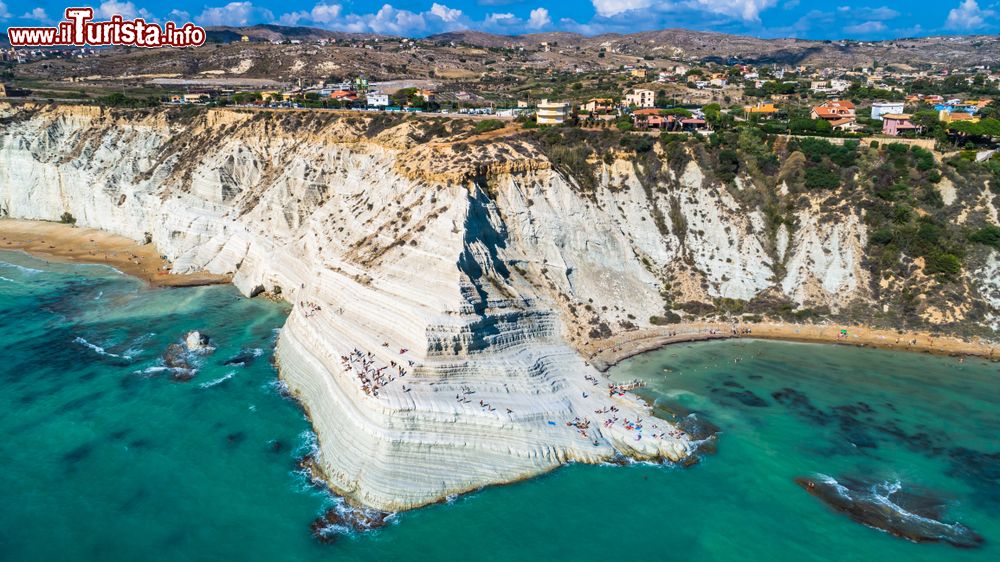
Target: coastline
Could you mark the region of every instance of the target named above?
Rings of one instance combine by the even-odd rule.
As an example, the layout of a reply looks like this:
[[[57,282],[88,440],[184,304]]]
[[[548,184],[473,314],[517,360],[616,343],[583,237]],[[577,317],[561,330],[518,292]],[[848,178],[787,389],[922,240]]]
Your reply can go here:
[[[991,342],[975,338],[967,341],[959,338],[922,331],[880,329],[854,325],[826,324],[753,323],[738,324],[738,330],[749,329],[749,334],[732,335],[733,324],[724,322],[689,322],[638,330],[609,338],[587,342],[578,348],[580,352],[597,370],[604,372],[614,365],[628,358],[673,344],[739,337],[855,346],[946,355],[969,355],[1000,360],[1000,342]],[[175,274],[170,272],[170,263],[159,254],[154,244],[142,244],[131,239],[96,229],[47,221],[0,218],[0,250],[22,251],[36,257],[54,262],[99,264],[113,267],[154,287],[188,287],[232,282],[230,276],[202,272]],[[847,330],[847,337],[838,337],[842,329]]]
[[[834,324],[819,325],[775,323],[738,324],[737,332],[748,329],[751,333],[732,335],[732,323],[681,323],[673,325],[638,331],[615,337],[588,343],[581,351],[592,365],[603,373],[618,363],[634,356],[674,344],[719,339],[741,338],[829,344],[956,356],[977,356],[992,360],[1000,360],[1000,342],[990,342],[977,338],[967,341],[960,338],[921,331],[893,330]],[[846,337],[839,336],[842,329],[847,331]]]
[[[131,239],[100,230],[54,222],[13,219],[0,219],[0,250],[22,251],[36,257],[54,262],[98,264],[111,266],[126,274],[139,279],[154,287],[188,287],[230,283],[230,276],[201,272],[182,274],[170,273],[170,263],[161,256],[153,244],[141,244]]]

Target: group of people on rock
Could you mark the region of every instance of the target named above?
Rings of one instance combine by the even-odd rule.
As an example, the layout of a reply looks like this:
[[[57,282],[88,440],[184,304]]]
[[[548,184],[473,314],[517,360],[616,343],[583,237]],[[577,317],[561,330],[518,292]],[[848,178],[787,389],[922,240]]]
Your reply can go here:
[[[348,355],[342,355],[341,359],[344,370],[353,372],[361,384],[362,390],[368,395],[378,397],[380,388],[404,376],[408,373],[401,364],[391,361],[389,365],[376,366],[375,357],[373,353],[354,348]],[[411,391],[404,387],[405,392]]]
[[[632,431],[633,430],[638,431],[642,431],[642,418],[637,418],[637,420],[633,422],[626,418],[624,420],[624,427],[628,430]]]
[[[468,403],[472,400],[467,396],[476,393],[472,388],[465,386],[461,386],[461,394],[456,394],[456,401],[460,403]]]
[[[625,392],[642,386],[646,383],[638,379],[635,379],[628,383],[622,383],[618,384],[614,383],[609,383],[609,397],[620,396],[624,396]]]
[[[300,301],[299,305],[303,310],[303,315],[308,318],[312,317],[318,311],[322,310],[320,306],[315,303],[311,302],[304,301]]]
[[[471,403],[473,401],[468,397],[476,392],[470,387],[462,385],[461,392],[455,396],[456,401],[463,404]],[[493,412],[497,409],[484,400],[480,399],[478,404],[483,411]],[[513,410],[507,407],[505,412],[509,415],[513,414]]]
[[[580,434],[583,438],[588,438],[588,431],[590,427],[591,421],[588,419],[580,419],[578,416],[573,419],[565,424],[570,427],[575,427]]]

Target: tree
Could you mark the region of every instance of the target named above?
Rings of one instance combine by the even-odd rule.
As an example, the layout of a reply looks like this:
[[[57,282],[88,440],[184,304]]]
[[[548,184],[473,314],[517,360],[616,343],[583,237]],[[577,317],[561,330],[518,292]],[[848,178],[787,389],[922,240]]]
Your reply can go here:
[[[736,151],[729,149],[724,149],[719,152],[719,167],[718,172],[719,178],[725,181],[730,181],[734,179],[739,170],[739,157]]]
[[[717,103],[706,104],[702,109],[706,120],[714,129],[722,128],[723,125],[728,123],[723,117],[721,110],[721,106]]]
[[[413,87],[409,88],[403,88],[397,91],[390,96],[393,104],[401,107],[415,104],[417,100],[423,100],[417,96],[418,89]]]

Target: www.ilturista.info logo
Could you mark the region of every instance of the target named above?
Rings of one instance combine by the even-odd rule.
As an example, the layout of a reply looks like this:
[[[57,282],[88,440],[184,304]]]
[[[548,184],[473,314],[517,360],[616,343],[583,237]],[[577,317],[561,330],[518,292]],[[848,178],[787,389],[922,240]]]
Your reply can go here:
[[[88,7],[82,8],[73,7],[65,9],[65,20],[52,27],[9,27],[8,32],[9,43],[13,46],[99,46],[124,45],[150,48],[198,46],[204,44],[207,35],[204,29],[189,22],[181,26],[169,21],[162,25],[147,22],[141,18],[126,21],[121,15],[113,15],[109,21],[93,22],[94,10]]]

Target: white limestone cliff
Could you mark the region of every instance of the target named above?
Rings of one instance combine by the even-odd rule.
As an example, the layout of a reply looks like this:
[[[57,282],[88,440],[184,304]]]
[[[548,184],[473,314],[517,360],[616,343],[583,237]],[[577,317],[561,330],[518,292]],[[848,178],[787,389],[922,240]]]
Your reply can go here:
[[[321,476],[336,490],[359,503],[387,511],[412,508],[490,484],[516,481],[572,461],[601,462],[617,456],[679,460],[692,452],[690,441],[629,396],[609,398],[607,381],[574,350],[591,332],[646,325],[664,310],[665,278],[683,270],[685,282],[670,289],[689,298],[748,298],[775,289],[794,301],[837,306],[867,291],[861,261],[867,233],[858,218],[832,223],[804,213],[795,232],[779,231],[777,259],[764,250],[770,245],[760,212],[746,212],[727,191],[705,189],[703,172],[693,162],[666,186],[648,192],[630,165],[617,162],[605,168],[602,187],[589,197],[530,146],[502,139],[465,154],[438,139],[422,139],[413,121],[383,128],[368,118],[302,112],[182,111],[117,112],[87,107],[0,105],[0,216],[56,221],[66,211],[82,224],[143,241],[148,235],[178,273],[200,269],[233,275],[234,285],[247,296],[268,290],[293,305],[276,347],[281,376],[308,412],[319,437]],[[362,389],[356,351],[374,368],[395,379],[375,391]],[[643,438],[622,426],[625,419],[645,418]],[[664,219],[673,212],[686,217],[684,225]],[[584,430],[566,424],[575,419],[591,421]],[[594,413],[614,405],[618,414]],[[607,427],[603,422],[616,414],[620,421]]]

